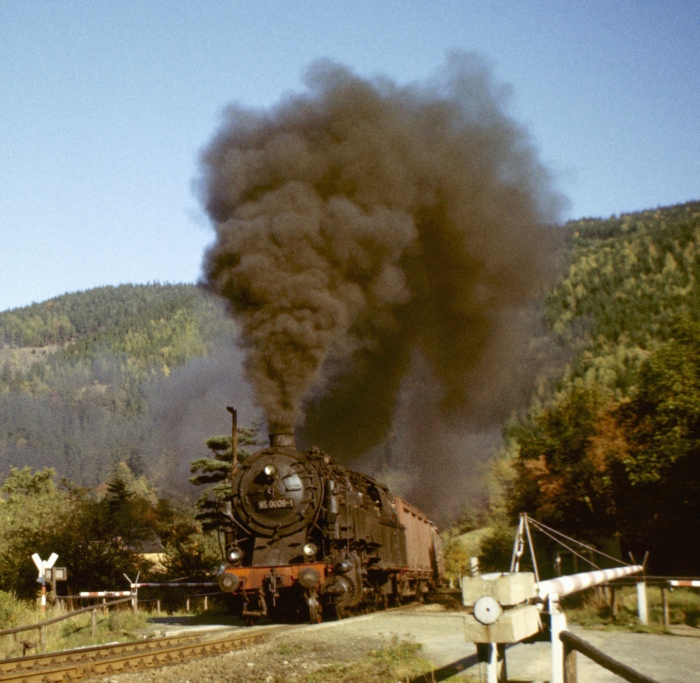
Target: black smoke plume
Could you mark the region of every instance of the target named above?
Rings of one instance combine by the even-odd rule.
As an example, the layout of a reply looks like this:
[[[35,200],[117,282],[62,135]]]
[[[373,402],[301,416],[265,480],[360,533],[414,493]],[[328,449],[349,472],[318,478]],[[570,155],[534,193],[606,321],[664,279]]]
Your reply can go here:
[[[526,133],[505,114],[506,89],[494,83],[488,66],[475,55],[452,54],[444,67],[427,83],[400,86],[385,79],[365,79],[336,64],[321,61],[308,69],[305,92],[290,95],[270,110],[254,111],[231,105],[225,113],[223,125],[203,155],[202,191],[205,206],[216,228],[216,241],[205,256],[205,286],[225,297],[240,327],[246,373],[272,430],[302,424],[304,438],[347,460],[374,448],[385,439],[399,413],[425,436],[437,427],[420,420],[420,414],[490,427],[513,407],[505,389],[515,353],[522,312],[546,284],[550,268],[547,225],[555,222],[560,203]],[[411,377],[419,366],[432,384],[421,400],[411,399]]]

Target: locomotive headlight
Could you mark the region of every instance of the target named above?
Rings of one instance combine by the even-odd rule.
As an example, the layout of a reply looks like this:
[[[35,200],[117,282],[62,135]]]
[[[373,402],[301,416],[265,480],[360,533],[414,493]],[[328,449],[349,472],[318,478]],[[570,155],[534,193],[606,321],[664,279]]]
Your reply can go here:
[[[220,589],[224,592],[231,593],[235,591],[238,587],[240,583],[240,580],[238,576],[230,572],[224,572],[219,575],[218,580],[219,585]]]
[[[275,466],[272,464],[268,464],[264,467],[263,471],[265,475],[269,478],[271,478],[275,475],[277,471]]]
[[[300,584],[306,588],[310,589],[317,585],[320,579],[320,575],[318,571],[312,567],[305,567],[299,571],[298,578]]]
[[[318,549],[316,545],[312,543],[307,543],[303,548],[303,553],[308,557],[313,557],[318,551]]]
[[[232,548],[229,553],[229,560],[232,562],[237,562],[241,560],[243,555],[242,551],[238,548]]]

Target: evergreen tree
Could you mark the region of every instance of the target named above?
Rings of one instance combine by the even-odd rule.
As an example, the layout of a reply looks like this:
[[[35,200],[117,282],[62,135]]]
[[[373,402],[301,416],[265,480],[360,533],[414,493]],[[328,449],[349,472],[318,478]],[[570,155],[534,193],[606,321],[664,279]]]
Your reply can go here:
[[[207,447],[211,450],[213,457],[199,458],[191,463],[191,472],[196,475],[190,478],[190,482],[195,485],[208,487],[196,502],[198,513],[196,517],[202,524],[204,531],[230,527],[230,520],[225,513],[226,507],[232,495],[230,481],[232,470],[232,440],[230,435],[212,437],[206,440]],[[260,445],[259,435],[260,425],[256,424],[250,427],[237,427],[237,462],[243,462],[250,454],[248,447]]]

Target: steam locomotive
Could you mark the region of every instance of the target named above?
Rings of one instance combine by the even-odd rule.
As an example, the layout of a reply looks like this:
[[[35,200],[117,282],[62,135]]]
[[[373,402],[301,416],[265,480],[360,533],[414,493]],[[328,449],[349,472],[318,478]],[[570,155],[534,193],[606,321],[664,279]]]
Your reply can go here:
[[[318,449],[297,451],[293,434],[272,434],[269,447],[256,452],[234,467],[232,475],[232,497],[225,514],[231,520],[226,533],[226,563],[219,569],[218,582],[235,611],[250,624],[265,616],[275,621],[297,620],[319,622],[326,618],[340,618],[351,613],[386,607],[410,599],[422,599],[440,580],[444,572],[441,540],[436,527],[425,515],[368,476],[344,468]]]

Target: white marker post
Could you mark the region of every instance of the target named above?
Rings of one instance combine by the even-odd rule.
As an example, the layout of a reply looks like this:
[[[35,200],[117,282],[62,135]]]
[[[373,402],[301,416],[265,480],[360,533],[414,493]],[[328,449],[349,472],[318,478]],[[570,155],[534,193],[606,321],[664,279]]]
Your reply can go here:
[[[46,607],[46,579],[45,581],[46,570],[52,568],[58,558],[57,553],[52,553],[48,560],[42,560],[38,554],[39,553],[35,553],[31,556],[39,572],[37,582],[41,583],[42,588],[41,597],[41,605],[42,613],[45,613]]]

